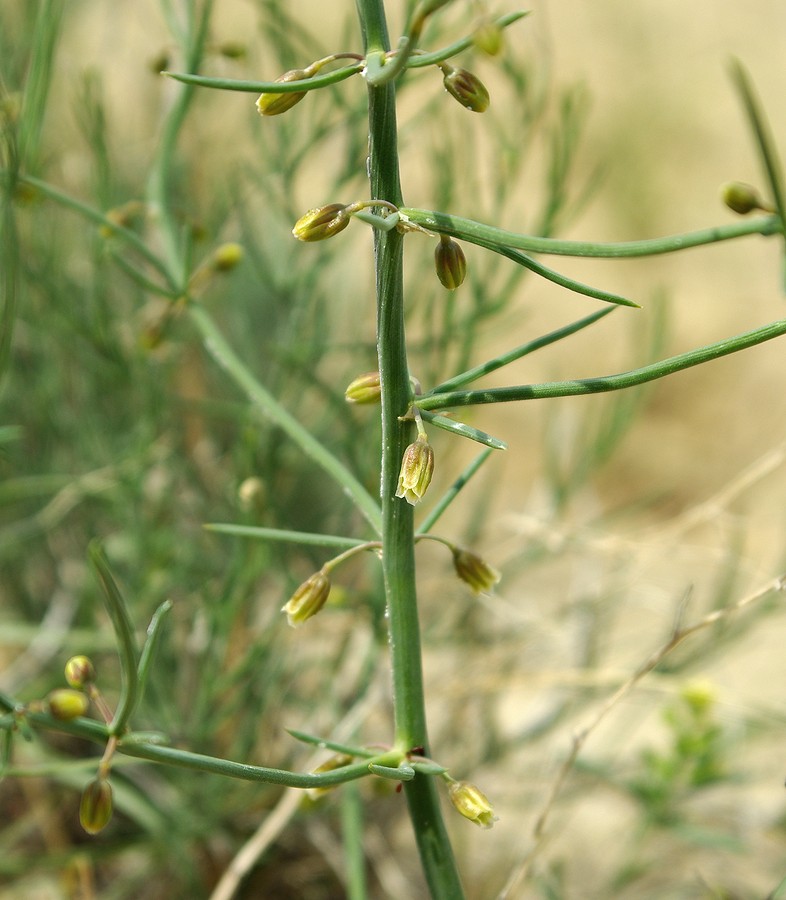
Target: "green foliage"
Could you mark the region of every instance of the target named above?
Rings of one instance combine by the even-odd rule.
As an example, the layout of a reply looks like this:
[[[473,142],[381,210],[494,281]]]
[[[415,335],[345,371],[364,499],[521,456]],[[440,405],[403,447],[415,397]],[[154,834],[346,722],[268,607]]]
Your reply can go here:
[[[627,787],[643,806],[646,818],[659,825],[672,825],[680,819],[680,803],[693,792],[716,783],[728,776],[727,750],[722,728],[715,715],[715,705],[712,688],[706,685],[695,683],[685,687],[680,696],[663,710],[663,720],[668,731],[667,746],[662,750],[652,747],[645,748],[641,753],[641,774],[629,782]]]

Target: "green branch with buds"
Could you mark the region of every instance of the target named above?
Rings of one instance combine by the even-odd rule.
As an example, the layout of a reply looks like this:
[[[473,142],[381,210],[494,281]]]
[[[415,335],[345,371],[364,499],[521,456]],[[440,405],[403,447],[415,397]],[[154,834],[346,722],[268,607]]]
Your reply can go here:
[[[402,783],[431,897],[460,900],[463,890],[439,803],[437,782],[445,782],[449,801],[461,815],[485,829],[495,822],[493,806],[477,786],[451,778],[447,768],[431,758],[424,693],[415,546],[426,539],[444,545],[451,554],[455,575],[476,594],[492,591],[501,577],[495,568],[472,550],[431,532],[437,521],[503,441],[439,411],[483,404],[590,394],[630,388],[786,335],[786,319],[627,372],[574,380],[483,389],[464,389],[484,376],[600,322],[615,307],[637,307],[635,302],[560,274],[535,259],[534,255],[621,259],[665,254],[755,235],[786,238],[784,194],[777,157],[747,75],[738,65],[734,73],[772,191],[772,203],[762,200],[755,188],[734,182],[723,188],[724,201],[736,213],[764,212],[765,216],[681,234],[617,243],[570,241],[512,231],[449,213],[404,205],[399,175],[396,87],[408,70],[432,66],[440,70],[445,91],[469,111],[483,115],[490,107],[489,91],[476,75],[450,61],[473,45],[492,56],[500,51],[503,31],[526,14],[518,11],[495,19],[484,17],[470,35],[431,53],[419,48],[425,23],[447,5],[446,0],[425,0],[412,6],[405,32],[394,49],[390,44],[383,0],[357,0],[364,52],[340,51],[286,72],[273,81],[242,81],[168,72],[162,73],[185,85],[171,115],[151,179],[149,200],[104,213],[33,177],[14,173],[15,181],[95,224],[109,247],[122,246],[131,256],[114,254],[119,265],[141,288],[169,302],[160,332],[177,316],[187,316],[214,362],[264,415],[348,496],[373,533],[373,540],[218,522],[204,527],[230,537],[330,547],[337,553],[297,587],[282,609],[292,627],[317,617],[329,600],[334,570],[356,556],[370,552],[381,565],[387,614],[393,706],[392,741],[382,751],[292,732],[296,739],[332,750],[335,756],[308,774],[221,759],[166,745],[164,737],[131,731],[130,723],[155,663],[155,651],[171,602],[158,607],[140,653],[128,610],[102,550],[94,543],[89,553],[114,629],[122,673],[119,698],[114,712],[103,699],[91,661],[81,654],[66,663],[67,687],[52,691],[46,702],[26,705],[0,694],[0,726],[10,733],[53,728],[106,746],[96,777],[83,792],[80,819],[88,833],[100,831],[111,817],[110,767],[115,754],[232,778],[319,791],[372,775]],[[336,86],[356,74],[365,80],[368,93],[369,198],[346,203],[334,201],[310,209],[293,224],[292,236],[304,244],[339,236],[354,218],[370,227],[375,265],[377,370],[358,375],[345,390],[347,403],[377,407],[381,426],[380,491],[379,498],[276,399],[228,343],[198,297],[211,278],[236,266],[243,253],[239,244],[221,245],[193,270],[180,243],[164,187],[173,164],[175,138],[196,87],[257,93],[256,109],[266,120],[291,111],[310,92]],[[460,241],[474,244],[569,290],[613,305],[457,373],[424,391],[410,373],[405,325],[404,246],[415,235],[435,240],[434,263],[438,282],[452,293],[473,277]],[[426,429],[433,427],[478,442],[485,448],[415,526],[415,511],[426,505],[437,458]],[[132,215],[146,215],[150,206],[161,214],[155,241],[146,242],[129,224]],[[189,59],[196,70],[207,29],[208,3],[203,18],[194,23]],[[85,718],[92,702],[102,721]]]

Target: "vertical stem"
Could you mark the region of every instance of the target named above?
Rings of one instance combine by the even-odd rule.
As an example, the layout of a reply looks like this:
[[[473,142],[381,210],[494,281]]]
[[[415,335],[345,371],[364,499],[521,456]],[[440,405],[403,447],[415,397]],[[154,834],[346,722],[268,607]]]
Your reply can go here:
[[[428,750],[415,575],[413,508],[395,495],[402,456],[411,435],[411,425],[398,419],[407,412],[411,399],[404,330],[402,236],[395,229],[388,231],[375,230],[375,262],[377,301],[377,346],[382,395],[382,472],[381,481],[383,564],[393,685],[396,747],[405,752],[419,746]],[[433,778],[419,775],[404,787],[424,871],[433,898],[460,900],[463,894]],[[394,81],[369,87],[369,169],[372,198],[402,205],[397,148],[397,135]],[[383,0],[357,0],[366,53],[390,49]]]

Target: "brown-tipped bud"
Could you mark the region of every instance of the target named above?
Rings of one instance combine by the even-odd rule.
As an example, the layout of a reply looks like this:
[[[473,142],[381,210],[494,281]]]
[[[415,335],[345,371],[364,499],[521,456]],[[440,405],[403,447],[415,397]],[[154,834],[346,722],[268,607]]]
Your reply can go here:
[[[475,594],[490,592],[500,580],[500,573],[493,568],[479,556],[468,550],[456,547],[453,551],[454,567],[458,577],[468,585]]]
[[[443,286],[449,290],[454,290],[462,284],[466,275],[467,265],[464,253],[460,245],[452,239],[443,235],[435,251],[435,266],[438,277]]]
[[[303,99],[307,92],[288,92],[286,93],[262,93],[256,101],[256,105],[260,114],[264,116],[273,116],[281,114],[289,110]],[[297,69],[288,71],[274,80],[278,83],[285,83],[302,80],[311,76],[308,71],[301,69]]]
[[[354,757],[343,753],[337,753],[311,771],[313,775],[332,771],[346,766],[353,762]],[[331,786],[307,788],[307,794],[313,801],[333,790],[338,785],[329,785]]]
[[[244,253],[242,246],[239,244],[230,242],[220,245],[214,252],[212,259],[212,266],[215,271],[224,272],[234,269],[242,260]]]
[[[419,436],[416,441],[408,446],[403,456],[396,497],[402,498],[412,505],[416,505],[423,497],[431,481],[434,468],[434,453],[432,447],[425,438]]]
[[[489,56],[495,57],[501,52],[503,45],[503,29],[492,19],[484,19],[476,27],[472,37],[474,45],[482,52]]]
[[[300,585],[286,604],[282,607],[282,611],[286,613],[289,625],[293,627],[298,627],[304,622],[318,613],[324,605],[330,592],[330,580],[324,571],[320,570]]]
[[[730,182],[723,185],[721,189],[721,197],[724,204],[734,212],[743,215],[747,214],[755,210],[771,211],[762,200],[756,188],[748,184],[740,182]]]
[[[89,707],[89,698],[80,691],[69,688],[55,689],[47,695],[47,703],[50,714],[56,718],[65,721],[86,715]]]
[[[345,391],[345,398],[347,402],[358,404],[370,404],[379,403],[381,395],[380,373],[377,371],[373,371],[361,375],[354,379],[347,387]]]
[[[67,682],[71,688],[80,689],[89,684],[94,682],[96,674],[94,666],[91,660],[87,656],[81,655],[70,658],[67,662],[65,668],[65,677]]]
[[[447,91],[464,107],[475,112],[482,113],[487,109],[490,103],[489,93],[481,81],[474,74],[463,69],[447,67],[443,69],[444,75],[443,83]]]
[[[491,828],[497,819],[494,814],[492,805],[483,793],[475,786],[467,782],[451,781],[448,786],[449,799],[456,810],[463,816],[483,828]]]
[[[348,211],[348,207],[342,204],[334,203],[322,207],[311,209],[295,223],[291,233],[299,240],[309,242],[319,241],[333,236],[343,230],[349,223],[351,216]]]
[[[99,227],[99,234],[104,238],[110,238],[117,233],[115,226],[127,228],[133,225],[135,221],[145,214],[145,207],[142,202],[135,200],[131,200],[121,205],[108,210],[105,214],[107,222]]]
[[[96,778],[87,785],[82,794],[79,813],[80,823],[87,833],[93,835],[98,833],[107,825],[111,818],[113,809],[111,785],[105,778]]]

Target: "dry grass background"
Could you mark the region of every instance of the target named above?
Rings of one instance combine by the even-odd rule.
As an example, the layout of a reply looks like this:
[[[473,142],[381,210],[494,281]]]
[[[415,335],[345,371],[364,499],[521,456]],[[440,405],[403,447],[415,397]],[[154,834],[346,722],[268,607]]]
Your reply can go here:
[[[681,597],[685,623],[699,619],[720,598],[733,603],[784,570],[786,399],[782,388],[783,344],[779,341],[675,376],[648,389],[643,410],[615,453],[567,509],[556,513],[543,480],[544,422],[568,449],[606,408],[606,397],[557,401],[550,413],[543,407],[480,409],[471,421],[509,441],[511,449],[467,495],[468,509],[492,497],[491,514],[478,546],[506,571],[499,592],[471,613],[488,642],[465,651],[449,642],[452,612],[446,607],[441,577],[424,586],[427,688],[436,744],[445,762],[457,769],[482,746],[486,729],[508,740],[560,713],[559,723],[498,762],[464,772],[493,797],[501,821],[488,834],[451,822],[472,898],[494,897],[534,847],[532,832],[575,734],[651,652],[667,641]],[[777,609],[691,668],[691,639],[679,651],[683,669],[646,677],[591,734],[554,807],[532,872],[542,878],[512,886],[508,897],[765,897],[786,873],[783,652],[786,617]],[[590,203],[561,236],[611,240],[656,236],[731,220],[718,201],[718,186],[731,178],[762,184],[755,150],[726,70],[734,54],[751,70],[780,146],[786,148],[786,6],[774,0],[706,3],[557,0],[531,3],[532,16],[510,31],[508,53],[536,53],[551,66],[556,83],[584,83],[592,105],[577,178],[603,172]],[[523,382],[618,372],[635,364],[638,321],[650,328],[658,304],[668,304],[668,355],[784,316],[782,248],[775,241],[751,240],[637,262],[571,261],[562,266],[568,274],[632,297],[644,304],[642,312],[622,311],[574,341],[570,355],[545,352],[513,367],[513,380]],[[693,677],[713,685],[718,719],[732,748],[730,779],[685,801],[688,821],[732,835],[737,844],[692,841],[668,828],[637,834],[642,812],[609,776],[636,768],[643,746],[666,746],[661,711]],[[51,127],[66,126],[74,76],[90,64],[105,72],[113,129],[130,167],[146,157],[157,132],[155,87],[139,75],[139,61],[161,53],[164,30],[155,0],[121,4],[82,3],[69,14]],[[488,353],[565,323],[590,309],[586,302],[545,285],[528,289],[525,305],[483,338]],[[201,152],[241,154],[247,129],[261,127],[245,97],[214,96],[212,119],[199,118]],[[214,40],[245,40],[257,27],[253,3],[218,0]],[[344,3],[291,2],[291,13],[319,21],[323,34],[345,15]],[[611,877],[632,858],[649,860],[647,877],[610,894]],[[408,203],[429,206],[428,183],[414,161]],[[64,159],[64,176],[78,179],[83,159],[77,151]],[[538,185],[510,185],[524,211]],[[483,62],[479,74],[494,88],[494,62]],[[393,872],[388,882],[391,896],[408,896]],[[272,75],[250,50],[259,77]],[[538,559],[519,575],[521,557]],[[467,516],[458,508],[448,527]],[[323,198],[303,196],[303,207]]]

